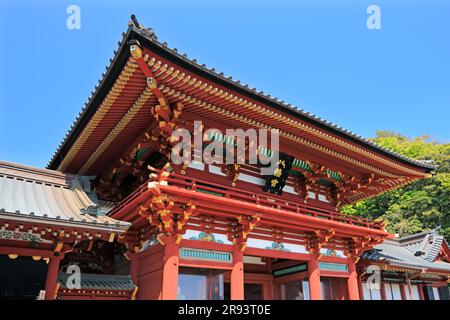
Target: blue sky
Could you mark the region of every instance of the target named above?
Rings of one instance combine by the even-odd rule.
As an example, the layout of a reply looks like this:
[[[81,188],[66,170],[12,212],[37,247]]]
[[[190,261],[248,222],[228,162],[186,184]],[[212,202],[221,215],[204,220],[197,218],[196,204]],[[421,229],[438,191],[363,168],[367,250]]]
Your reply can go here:
[[[450,2],[445,0],[399,1],[357,0],[271,1],[144,1],[140,0],[114,1],[73,0],[69,1],[41,1],[1,0],[0,8],[0,159],[44,167],[90,95],[112,55],[132,13],[136,14],[141,24],[154,29],[160,39],[210,67],[324,118],[365,137],[373,137],[377,129],[391,130],[411,136],[428,134],[441,141],[450,143]],[[371,3],[381,7],[381,30],[370,30],[366,28],[367,8]],[[81,30],[70,30],[66,28],[67,8],[72,3],[81,8]]]

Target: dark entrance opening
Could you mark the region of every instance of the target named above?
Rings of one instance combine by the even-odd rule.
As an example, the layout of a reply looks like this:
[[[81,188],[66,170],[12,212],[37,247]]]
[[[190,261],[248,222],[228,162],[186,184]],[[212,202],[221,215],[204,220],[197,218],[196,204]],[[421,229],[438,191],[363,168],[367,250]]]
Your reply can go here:
[[[264,300],[263,297],[263,286],[260,284],[245,283],[244,286],[244,300]],[[224,300],[231,300],[230,291],[230,283],[225,281],[224,286]]]
[[[263,300],[263,287],[261,284],[257,284],[245,283],[244,286],[244,299],[247,300]]]
[[[223,280],[223,271],[219,270],[203,268],[198,268],[180,267],[178,279],[178,300],[223,300],[224,295]]]
[[[320,282],[321,282],[322,300],[348,300],[347,282],[345,278],[329,277],[321,277]]]
[[[44,290],[48,266],[44,260],[35,261],[30,257],[18,257],[15,259],[11,259],[5,255],[0,255],[0,299],[29,299],[34,300],[39,294],[40,290]]]

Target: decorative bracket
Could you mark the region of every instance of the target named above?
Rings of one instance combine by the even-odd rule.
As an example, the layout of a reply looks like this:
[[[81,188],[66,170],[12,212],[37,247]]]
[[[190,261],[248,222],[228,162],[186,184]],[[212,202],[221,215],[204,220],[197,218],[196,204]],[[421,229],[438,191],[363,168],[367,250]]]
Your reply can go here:
[[[335,235],[335,231],[336,230],[333,229],[329,230],[316,230],[313,232],[309,233],[309,235],[307,238],[305,246],[309,253],[317,257],[318,261],[322,257],[322,253],[320,251],[324,244],[325,244]]]
[[[249,233],[253,230],[256,225],[260,223],[260,216],[256,215],[250,216],[240,216],[236,219],[230,221],[227,227],[227,236],[228,240],[238,247],[241,252],[245,250],[247,243]]]
[[[357,236],[353,237],[348,241],[347,240],[347,245],[345,249],[344,248],[344,253],[347,257],[348,259],[352,259],[356,264],[359,260],[361,255],[366,251],[372,249],[374,245],[381,243],[383,241],[381,238],[379,239],[372,238],[356,237]]]
[[[156,174],[152,174],[151,178],[156,181],[149,183],[149,187],[153,192],[153,198],[146,204],[140,206],[139,215],[143,216],[148,220],[149,224],[155,228],[157,235],[157,239],[162,245],[166,244],[164,240],[165,236],[177,236],[175,243],[178,245],[186,231],[187,223],[190,217],[191,216],[196,214],[196,204],[192,201],[181,205],[182,213],[175,213],[175,201],[165,194],[162,194],[157,186],[160,183],[164,183],[167,179],[169,175],[167,171],[168,165],[166,166]]]
[[[225,172],[227,176],[231,181],[232,182],[232,186],[235,186],[239,176],[240,172],[240,165],[238,164],[230,164],[225,166]]]
[[[310,188],[310,187],[307,182],[308,181],[306,177],[301,173],[297,178],[295,181],[294,188],[295,192],[301,197],[304,203],[306,203],[308,196],[308,192]]]

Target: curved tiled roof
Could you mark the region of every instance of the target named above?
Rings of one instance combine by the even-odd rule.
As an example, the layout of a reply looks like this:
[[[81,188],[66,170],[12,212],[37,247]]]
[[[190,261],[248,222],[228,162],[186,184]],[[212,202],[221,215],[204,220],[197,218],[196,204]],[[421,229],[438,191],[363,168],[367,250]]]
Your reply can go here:
[[[25,218],[53,221],[58,221],[62,223],[89,225],[104,229],[112,229],[116,232],[127,229],[130,223],[123,222],[107,217],[101,206],[93,201],[88,194],[90,186],[86,184],[86,177],[64,174],[57,171],[42,169],[0,161],[0,216],[8,219]]]
[[[399,238],[398,240],[402,245],[404,247],[413,253],[419,251],[423,253],[423,259],[430,261],[434,261],[437,257],[440,251],[442,246],[446,241],[444,237],[438,233],[439,227],[438,228],[431,230]]]
[[[81,284],[81,290],[102,290],[125,291],[133,291],[136,287],[132,281],[130,276],[113,275],[93,274],[83,274],[83,272],[80,276]],[[67,282],[68,278],[73,274],[69,273],[60,272],[58,275],[58,280],[62,289],[68,289]]]
[[[381,244],[375,246],[373,250],[365,252],[362,258],[367,260],[387,263],[390,265],[415,269],[420,269],[429,270],[427,269],[440,270],[450,273],[450,263],[440,262],[434,262],[426,257],[416,256],[412,250],[406,246],[401,244],[401,238],[397,239],[390,239]]]
[[[205,77],[243,94],[315,125],[345,138],[362,146],[404,163],[429,171],[437,168],[428,161],[413,160],[378,145],[371,141],[353,133],[343,128],[292,105],[248,86],[230,77],[225,77],[223,73],[219,73],[213,68],[208,68],[203,64],[197,63],[196,59],[191,59],[185,54],[180,54],[176,48],[171,49],[167,45],[167,43],[158,41],[156,36],[152,29],[148,29],[142,28],[134,19],[135,23],[131,23],[126,33],[123,33],[122,38],[119,42],[119,47],[114,52],[114,57],[110,59],[110,63],[107,67],[107,71],[102,76],[81,112],[80,112],[49,162],[48,167],[56,169],[66,153],[67,153],[78,134],[95,110],[91,110],[98,104],[100,88],[108,82],[108,75],[118,68],[121,60],[124,60],[120,56],[128,40],[139,38],[170,59],[174,60],[178,63],[199,73]]]

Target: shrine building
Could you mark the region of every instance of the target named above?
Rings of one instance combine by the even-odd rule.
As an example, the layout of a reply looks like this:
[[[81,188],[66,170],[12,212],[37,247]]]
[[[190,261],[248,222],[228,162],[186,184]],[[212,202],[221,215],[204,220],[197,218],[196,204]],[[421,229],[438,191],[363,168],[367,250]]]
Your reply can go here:
[[[413,236],[400,238],[388,233],[383,222],[339,213],[341,207],[431,176],[434,166],[426,162],[412,160],[381,147],[344,129],[215,71],[160,41],[152,29],[143,28],[133,16],[105,72],[45,170],[7,162],[0,162],[0,284],[0,298],[91,299],[276,299],[289,300],[448,299],[447,285],[450,273],[448,245],[436,230]],[[243,144],[244,161],[231,163],[176,162],[173,155],[181,144],[173,135],[180,130],[224,145],[224,154],[237,146],[236,137],[228,134],[226,129],[261,130],[278,133],[266,145],[247,141]],[[378,271],[380,287],[369,288],[364,284]],[[272,159],[276,165],[270,174],[262,174]],[[201,152],[209,146],[203,141],[200,145]],[[192,150],[192,156],[198,156],[198,150]]]

